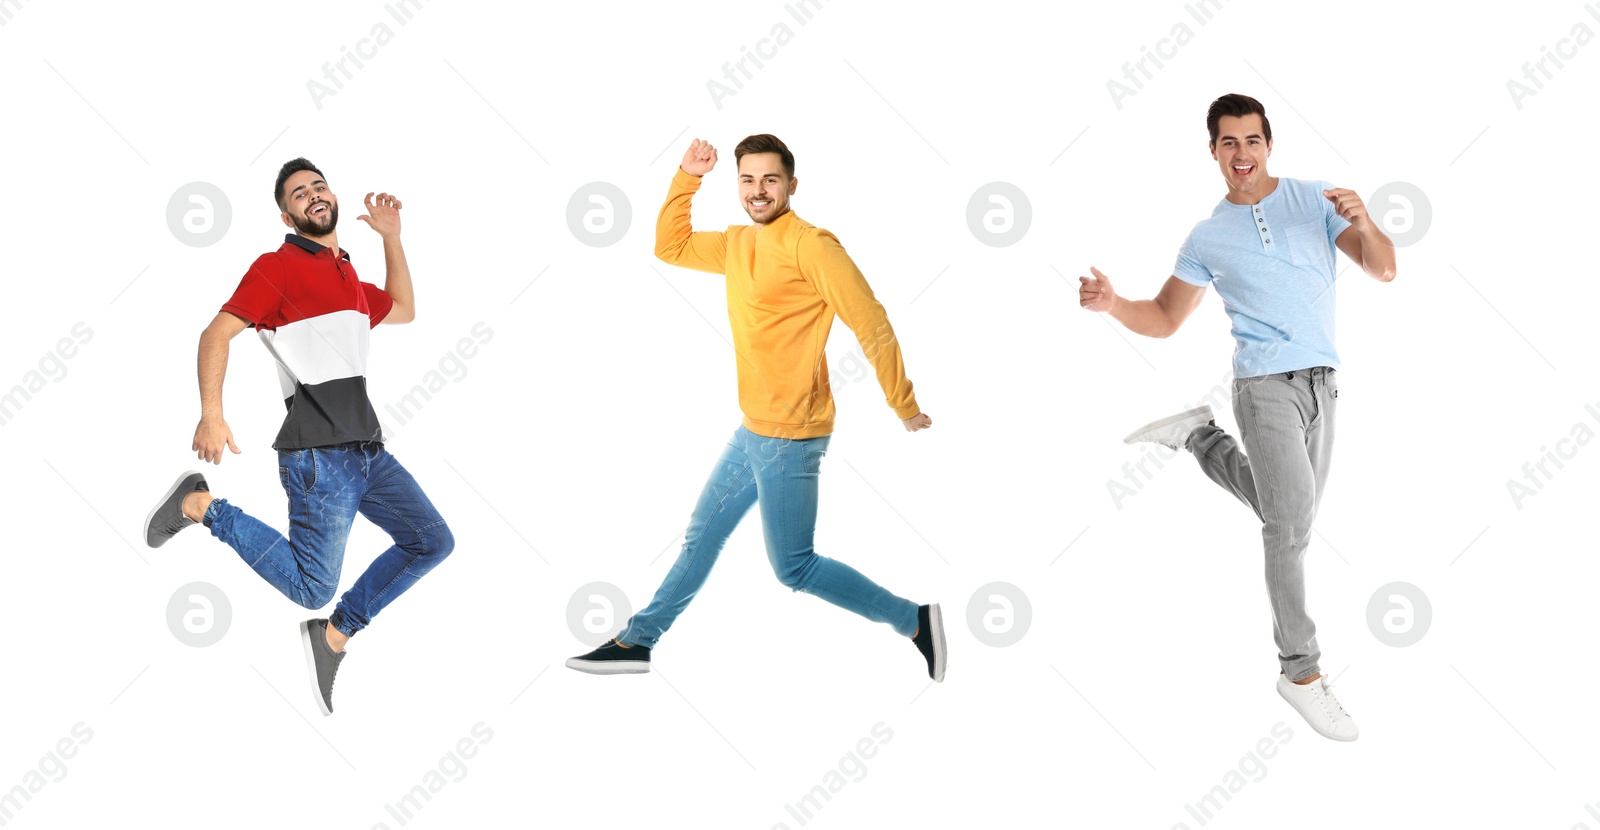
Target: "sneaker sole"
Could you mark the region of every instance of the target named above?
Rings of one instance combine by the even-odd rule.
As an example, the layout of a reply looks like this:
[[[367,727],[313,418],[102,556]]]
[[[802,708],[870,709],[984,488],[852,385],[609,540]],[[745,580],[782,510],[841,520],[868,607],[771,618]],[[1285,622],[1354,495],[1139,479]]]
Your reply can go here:
[[[566,667],[582,672],[597,675],[630,674],[641,674],[649,672],[649,663],[638,661],[589,661],[576,658],[570,658],[565,663]]]
[[[1127,444],[1133,444],[1138,443],[1141,435],[1206,414],[1210,411],[1208,406],[1193,409],[1149,423],[1137,429],[1122,440]],[[1207,421],[1212,420],[1208,416]]]
[[[185,480],[194,475],[202,475],[199,471],[190,470],[182,473],[163,496],[149,512],[144,525],[145,535],[148,547],[158,548],[172,537],[164,537],[158,544],[150,544],[151,526],[157,513],[172,497]]]
[[[947,661],[947,648],[940,606],[932,603],[929,608],[929,622],[931,630],[934,655],[934,682],[943,682]]]
[[[1281,686],[1276,686],[1278,693],[1305,722],[1318,734],[1328,739],[1343,742],[1353,742],[1359,737],[1359,733],[1354,736],[1345,737],[1325,732],[1302,713],[1299,708]]]
[[[301,637],[311,685],[317,707],[323,716],[331,716],[331,709],[325,704],[318,679],[314,649],[309,621],[301,621],[300,626]]]

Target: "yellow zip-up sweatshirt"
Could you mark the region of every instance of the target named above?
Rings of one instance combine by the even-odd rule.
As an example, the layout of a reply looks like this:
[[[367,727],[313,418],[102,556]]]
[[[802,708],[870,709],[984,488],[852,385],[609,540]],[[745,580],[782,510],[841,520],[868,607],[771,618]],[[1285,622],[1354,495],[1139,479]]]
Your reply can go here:
[[[724,232],[692,231],[689,208],[702,180],[678,169],[657,222],[655,254],[667,263],[725,276],[727,304],[736,355],[739,400],[745,429],[762,436],[801,439],[832,434],[835,414],[824,350],[835,314],[854,333],[897,417],[905,420],[920,413],[903,366],[899,345],[883,309],[863,276],[834,235],[799,218],[792,210],[759,229],[752,225],[732,225]]]

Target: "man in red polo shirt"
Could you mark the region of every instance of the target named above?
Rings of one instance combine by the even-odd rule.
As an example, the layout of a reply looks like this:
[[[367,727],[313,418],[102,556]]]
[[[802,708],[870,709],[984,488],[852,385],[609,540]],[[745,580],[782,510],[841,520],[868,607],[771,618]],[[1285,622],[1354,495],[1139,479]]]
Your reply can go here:
[[[294,229],[278,250],[260,256],[200,338],[198,367],[202,414],[192,445],[201,460],[220,465],[224,448],[240,453],[222,413],[222,386],[232,337],[253,327],[276,363],[287,415],[272,447],[278,451],[280,480],[289,500],[290,528],[287,537],[221,498],[213,498],[201,472],[182,474],[146,518],[147,545],[158,548],[184,528],[199,522],[229,546],[260,576],[293,601],[311,610],[325,606],[337,591],[347,539],[357,512],[387,532],[395,542],[361,574],[328,618],[301,622],[301,637],[319,710],[330,715],[333,680],[349,638],[369,624],[370,619],[451,553],[454,542],[446,523],[409,473],[384,447],[381,427],[367,394],[364,372],[371,328],[381,323],[405,324],[415,317],[412,284],[400,237],[400,200],[384,193],[364,197],[367,214],[356,217],[382,236],[387,271],[384,288],[360,281],[347,253],[337,243],[338,200],[315,165],[301,157],[282,165],[274,191],[284,224]]]

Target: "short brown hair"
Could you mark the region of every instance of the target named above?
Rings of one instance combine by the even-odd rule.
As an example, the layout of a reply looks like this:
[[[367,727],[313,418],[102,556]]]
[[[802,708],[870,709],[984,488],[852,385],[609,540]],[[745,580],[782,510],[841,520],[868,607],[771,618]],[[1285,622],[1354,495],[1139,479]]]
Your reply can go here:
[[[760,134],[749,136],[742,140],[735,148],[736,167],[745,154],[774,153],[778,154],[786,173],[790,178],[794,178],[795,168],[794,156],[784,142],[770,134]]]
[[[1254,98],[1240,94],[1226,94],[1213,101],[1208,111],[1206,121],[1211,144],[1214,148],[1218,135],[1220,118],[1224,116],[1243,117],[1250,114],[1258,114],[1262,122],[1264,138],[1268,142],[1272,141],[1271,127],[1262,104]]]

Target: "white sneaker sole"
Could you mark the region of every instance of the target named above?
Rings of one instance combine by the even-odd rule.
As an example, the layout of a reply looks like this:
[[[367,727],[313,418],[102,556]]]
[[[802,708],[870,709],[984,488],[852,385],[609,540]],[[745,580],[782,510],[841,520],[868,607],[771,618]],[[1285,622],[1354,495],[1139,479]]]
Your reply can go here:
[[[148,543],[151,525],[157,512],[168,502],[185,480],[194,475],[201,475],[199,471],[189,470],[180,475],[147,514],[146,520],[143,526],[143,534]]]
[[[938,604],[931,604],[929,608],[929,617],[934,655],[934,682],[942,682],[945,675],[947,663],[947,646],[943,624],[941,608]]]
[[[1198,428],[1213,420],[1213,413],[1209,406],[1202,406],[1149,423],[1135,430],[1123,439],[1125,444],[1134,444],[1146,439],[1143,436],[1161,429],[1190,420],[1195,420],[1194,427]]]
[[[312,635],[309,621],[301,621],[300,626],[302,641],[312,692],[318,709],[323,716],[331,716],[331,711],[327,706],[324,701],[319,684]]]
[[[641,674],[649,672],[649,663],[641,661],[589,661],[578,658],[570,658],[565,663],[566,667],[582,672],[597,675],[632,674]]]
[[[1351,736],[1341,736],[1326,731],[1304,713],[1280,684],[1276,686],[1279,694],[1304,721],[1318,734],[1329,739],[1342,742],[1352,742],[1358,739],[1359,734]]]

